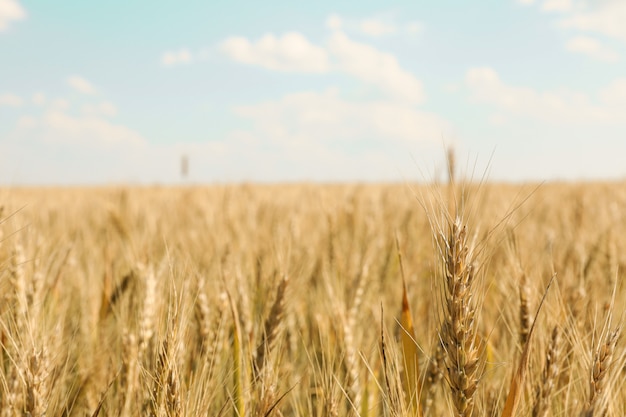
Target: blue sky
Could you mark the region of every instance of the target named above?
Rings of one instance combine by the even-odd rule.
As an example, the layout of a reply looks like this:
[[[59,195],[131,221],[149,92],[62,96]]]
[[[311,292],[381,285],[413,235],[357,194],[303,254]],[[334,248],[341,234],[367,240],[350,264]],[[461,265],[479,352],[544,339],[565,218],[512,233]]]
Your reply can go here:
[[[188,155],[190,182],[277,181],[352,181],[427,180],[444,176],[443,146],[454,145],[461,165],[497,181],[618,179],[626,176],[626,2],[615,0],[535,0],[408,2],[280,2],[162,2],[158,1],[58,2],[0,0],[0,184],[40,184],[179,183],[181,155]]]

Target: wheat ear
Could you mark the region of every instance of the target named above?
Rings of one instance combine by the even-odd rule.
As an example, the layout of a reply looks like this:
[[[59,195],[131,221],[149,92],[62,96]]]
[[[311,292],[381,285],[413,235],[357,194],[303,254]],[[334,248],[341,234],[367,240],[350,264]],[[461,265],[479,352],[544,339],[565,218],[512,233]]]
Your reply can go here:
[[[537,389],[534,406],[532,412],[532,417],[544,417],[548,414],[551,395],[555,387],[560,369],[561,339],[560,329],[556,326],[552,329],[551,340],[545,355],[545,363],[542,375],[542,380],[541,384]]]
[[[605,336],[604,342],[598,348],[595,354],[590,379],[590,391],[588,404],[585,413],[589,415],[602,415],[606,406],[604,395],[605,390],[609,377],[609,373],[613,364],[612,360],[617,342],[622,329],[618,327]]]
[[[473,265],[472,252],[468,246],[466,226],[462,223],[461,219],[457,217],[456,221],[450,225],[447,237],[443,239],[444,279],[444,320],[441,331],[441,338],[446,354],[447,376],[457,417],[470,417],[474,409],[474,395],[480,379],[480,344],[477,335],[475,316],[476,308],[474,297],[475,270]]]
[[[25,409],[26,415],[34,417],[42,417],[46,415],[50,387],[49,384],[50,368],[48,360],[48,353],[45,347],[42,349],[34,349],[28,357],[26,368],[25,383],[26,381]]]
[[[530,292],[527,276],[523,273],[522,274],[519,287],[519,292],[520,308],[519,313],[520,325],[519,334],[520,346],[525,347],[530,329],[530,319],[529,296]]]
[[[254,367],[257,373],[260,373],[266,361],[266,354],[270,352],[273,347],[280,328],[279,326],[283,318],[285,307],[285,291],[289,281],[287,277],[284,277],[277,288],[276,297],[269,314],[265,322],[264,327],[263,337],[256,350],[256,355],[254,363]]]

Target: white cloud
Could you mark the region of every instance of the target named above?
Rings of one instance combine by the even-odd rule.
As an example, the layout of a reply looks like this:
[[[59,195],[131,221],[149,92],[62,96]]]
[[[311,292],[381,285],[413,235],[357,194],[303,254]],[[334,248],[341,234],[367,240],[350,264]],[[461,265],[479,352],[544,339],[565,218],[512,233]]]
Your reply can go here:
[[[331,71],[346,73],[364,82],[375,86],[392,97],[414,103],[421,103],[425,97],[421,81],[400,66],[395,56],[381,51],[367,44],[353,41],[342,32],[336,29],[329,39],[326,49],[312,44],[300,33],[289,33],[278,38],[273,35],[266,35],[257,42],[252,42],[242,37],[229,38],[221,44],[221,49],[235,61],[279,71],[306,72],[324,73]]]
[[[83,105],[82,110],[83,114],[89,116],[105,116],[112,117],[117,114],[117,108],[110,102],[105,101],[95,105],[93,104],[87,104]]]
[[[34,105],[40,106],[44,105],[46,102],[46,97],[44,93],[40,92],[33,94],[32,101]]]
[[[64,98],[48,99],[43,93],[35,93],[32,98],[32,102],[39,107],[31,106],[32,114],[23,114],[13,119],[14,128],[5,134],[0,144],[0,154],[3,160],[0,166],[0,176],[5,175],[5,180],[20,183],[46,184],[63,183],[87,183],[132,180],[138,178],[133,175],[151,163],[146,159],[154,155],[149,144],[141,134],[130,127],[109,121],[106,117],[114,116],[117,112],[115,105],[108,101],[97,101],[88,105],[84,105],[85,98],[70,96],[71,102]],[[160,177],[156,169],[149,175],[147,179]],[[76,114],[79,109],[84,112]],[[76,108],[76,112],[68,111]]]
[[[581,53],[597,60],[608,62],[615,62],[619,60],[619,54],[611,48],[592,38],[585,36],[578,36],[571,39],[566,45],[567,50],[572,52]]]
[[[333,14],[328,17],[326,21],[326,25],[329,29],[334,30],[339,30],[342,28],[343,22],[341,18],[341,17],[336,14]]]
[[[525,5],[531,5],[535,3],[535,0],[517,0],[518,3]]]
[[[129,146],[142,146],[147,142],[138,133],[127,127],[109,122],[104,117],[116,116],[117,109],[113,103],[106,101],[92,104],[88,103],[81,105],[82,115],[73,115],[67,112],[71,104],[66,98],[57,98],[48,102],[42,93],[36,93],[32,99],[35,103],[44,107],[43,112],[39,112],[39,116],[23,115],[16,120],[16,134],[21,137],[27,137],[36,142],[45,142],[51,144],[78,144],[96,147],[108,147],[120,145]]]
[[[105,102],[101,102],[99,105],[99,109],[102,115],[109,116],[115,116],[117,113],[117,109],[113,103],[106,101]]]
[[[614,109],[596,105],[584,94],[566,90],[541,92],[525,87],[510,86],[504,83],[494,69],[487,67],[469,69],[466,75],[466,84],[469,90],[473,101],[491,104],[502,111],[506,111],[514,115],[555,123],[577,124],[584,123],[622,123],[624,118]]]
[[[98,117],[84,117],[69,115],[63,112],[50,108],[37,116],[28,115],[22,116],[15,121],[15,128],[6,135],[0,143],[0,154],[3,159],[0,169],[0,176],[5,184],[82,184],[109,183],[113,181],[129,181],[140,178],[137,173],[147,174],[147,181],[159,178],[158,166],[150,173],[144,172],[151,163],[150,159],[154,155],[145,139],[138,133],[127,127],[113,123]]]
[[[24,19],[26,17],[26,13],[18,1],[14,0],[0,0],[0,32],[8,29],[10,22]]]
[[[37,120],[35,117],[26,115],[27,116],[21,116],[17,121],[17,127],[22,129],[26,128],[29,129],[35,127],[37,124]]]
[[[620,0],[543,0],[540,7],[541,11],[545,13],[555,13],[559,16],[552,23],[563,32],[568,33],[574,32],[575,36],[570,38],[565,46],[568,51],[584,54],[596,60],[607,62],[614,62],[619,60],[620,56],[618,52],[596,36],[589,36],[595,34],[607,38],[613,38],[626,43],[626,1]]]
[[[181,48],[180,50],[176,51],[169,51],[164,53],[161,58],[161,63],[166,66],[170,66],[178,64],[187,64],[192,62],[192,54],[189,50],[185,48]]]
[[[450,127],[446,121],[434,114],[420,111],[407,103],[388,100],[355,101],[342,98],[337,89],[330,89],[323,92],[303,92],[286,95],[279,99],[233,108],[235,114],[250,121],[252,126],[250,130],[233,132],[216,147],[213,165],[218,164],[227,177],[234,176],[257,180],[379,180],[396,179],[416,174],[414,155],[429,158],[434,154],[438,156],[441,136],[450,132]]]
[[[21,107],[23,103],[23,99],[20,97],[16,95],[8,93],[0,95],[0,106],[17,107]]]
[[[424,26],[421,22],[415,21],[407,24],[406,23],[405,29],[407,33],[415,35],[420,33],[424,31]]]
[[[76,75],[74,75],[67,78],[68,85],[77,91],[84,94],[96,94],[96,89],[90,82],[83,78]]]
[[[372,37],[378,37],[402,34],[414,35],[423,32],[424,26],[420,21],[400,22],[391,12],[376,16],[365,18],[343,18],[336,14],[331,14],[326,20],[326,27],[334,31],[343,31],[349,33],[357,33],[366,35]]]
[[[236,114],[252,122],[252,129],[247,132],[234,132],[230,139],[239,143],[238,147],[225,140],[219,160],[223,161],[236,160],[238,166],[244,166],[250,169],[254,180],[276,179],[351,180],[375,180],[398,179],[416,172],[414,155],[429,158],[440,153],[440,138],[450,133],[450,126],[446,121],[434,114],[420,111],[410,104],[389,100],[354,101],[342,98],[337,89],[330,89],[323,92],[304,92],[286,95],[280,99],[234,108]]]
[[[573,5],[571,0],[545,0],[541,6],[541,10],[545,12],[567,12],[572,11]]]
[[[359,25],[360,29],[364,34],[369,35],[375,37],[379,37],[385,35],[393,34],[397,32],[397,28],[393,25],[389,23],[384,22],[378,19],[371,18],[362,20]]]
[[[231,37],[221,43],[220,49],[233,60],[250,65],[254,65],[273,70],[289,72],[300,72],[323,73],[329,71],[329,62],[327,53],[323,48],[313,45],[301,33],[291,32],[277,38],[269,33],[256,42],[251,42],[243,37]]]
[[[146,142],[139,134],[131,129],[121,125],[113,124],[106,120],[101,118],[92,116],[82,117],[75,117],[60,111],[54,110],[46,111],[41,120],[41,124],[44,128],[43,137],[46,141],[54,143],[65,143],[107,147],[121,145],[132,147],[143,146]]]
[[[410,105],[400,102],[384,100],[370,101],[349,101],[341,98],[337,90],[332,89],[322,93],[309,92],[290,94],[277,101],[271,101],[249,106],[240,106],[235,109],[235,113],[252,121],[256,132],[271,140],[287,144],[309,143],[357,142],[364,140],[373,140],[383,144],[390,142],[409,144],[423,142],[437,142],[443,133],[449,129],[448,123],[434,114],[420,111]]]
[[[65,111],[65,110],[69,109],[70,105],[69,101],[63,98],[58,98],[54,100],[53,100],[51,104],[51,108],[55,110]]]
[[[620,106],[626,106],[626,78],[618,78],[611,83],[606,87],[600,91],[599,96],[602,101],[607,105],[619,107]]]
[[[610,1],[598,2],[598,7],[587,7],[581,11],[576,12],[568,15],[559,21],[560,27],[576,29],[582,31],[595,32],[626,42],[626,6],[626,2],[621,1]]]
[[[414,103],[421,103],[425,98],[422,83],[410,73],[402,68],[395,57],[391,54],[380,51],[371,46],[351,40],[343,32],[334,32],[329,41],[329,50],[337,62],[339,70],[354,76],[360,80],[377,86],[394,97]]]

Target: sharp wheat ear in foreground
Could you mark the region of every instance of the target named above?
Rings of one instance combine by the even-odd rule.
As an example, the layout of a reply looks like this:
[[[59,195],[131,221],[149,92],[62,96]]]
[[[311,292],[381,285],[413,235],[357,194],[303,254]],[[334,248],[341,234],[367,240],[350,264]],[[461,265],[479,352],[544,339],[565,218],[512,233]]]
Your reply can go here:
[[[459,217],[449,226],[449,230],[440,245],[444,262],[443,269],[443,310],[444,314],[440,337],[446,354],[447,378],[454,406],[458,417],[469,417],[473,415],[475,406],[475,395],[481,376],[482,365],[481,350],[477,334],[475,282],[475,276],[473,250],[468,246],[466,226]]]

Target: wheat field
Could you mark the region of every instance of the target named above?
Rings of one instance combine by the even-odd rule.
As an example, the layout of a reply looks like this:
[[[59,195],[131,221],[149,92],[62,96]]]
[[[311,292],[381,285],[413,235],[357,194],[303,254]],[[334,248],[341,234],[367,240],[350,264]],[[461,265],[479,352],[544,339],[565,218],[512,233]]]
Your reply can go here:
[[[0,339],[1,343],[0,402],[2,416],[504,416],[626,416],[626,362],[622,328],[626,296],[622,280],[626,267],[626,183],[588,183],[425,185],[240,185],[192,187],[0,188]]]

